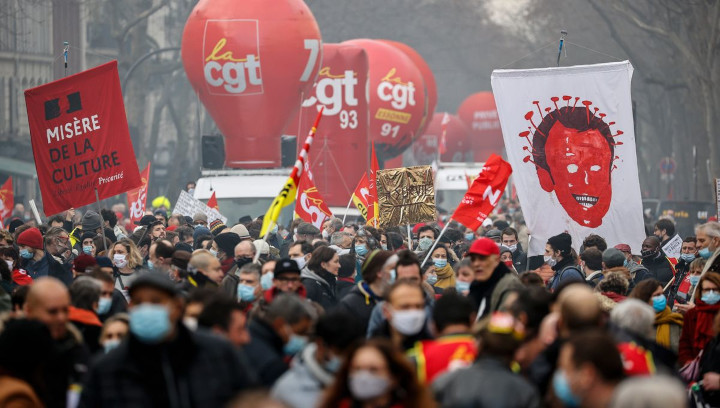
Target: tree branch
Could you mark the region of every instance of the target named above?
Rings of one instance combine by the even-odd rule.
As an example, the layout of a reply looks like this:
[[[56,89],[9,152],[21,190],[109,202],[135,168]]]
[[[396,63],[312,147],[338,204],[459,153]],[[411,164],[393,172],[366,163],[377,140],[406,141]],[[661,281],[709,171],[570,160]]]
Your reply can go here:
[[[146,10],[138,15],[136,19],[129,23],[124,29],[120,36],[120,44],[124,44],[125,40],[131,29],[135,26],[148,18],[153,14],[163,8],[168,2],[168,0],[161,0],[159,4]]]

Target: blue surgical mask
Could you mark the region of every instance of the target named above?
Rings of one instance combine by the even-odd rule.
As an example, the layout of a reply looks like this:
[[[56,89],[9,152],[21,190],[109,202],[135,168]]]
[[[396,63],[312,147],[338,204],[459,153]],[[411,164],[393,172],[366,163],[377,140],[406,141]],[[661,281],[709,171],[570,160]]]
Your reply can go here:
[[[367,247],[363,244],[364,245],[356,245],[355,248],[355,252],[360,256],[365,256],[368,252],[368,251]]]
[[[457,280],[455,286],[457,291],[460,292],[468,291],[470,287],[470,282],[464,282]]]
[[[567,378],[563,370],[558,370],[554,375],[552,384],[555,395],[559,398],[565,407],[578,407],[580,404],[580,399],[572,391],[569,385]]]
[[[693,286],[695,286],[699,283],[700,277],[700,275],[693,275],[689,277],[690,284]]]
[[[263,274],[261,278],[261,285],[263,289],[264,290],[268,290],[272,288],[274,275],[271,271],[267,273]]]
[[[702,295],[701,300],[705,303],[711,305],[713,305],[720,301],[720,294],[713,290]]]
[[[652,297],[653,307],[656,313],[659,313],[665,310],[667,302],[667,300],[664,295],[661,294],[656,296]]]
[[[465,234],[465,240],[468,241],[472,241],[476,238],[475,237],[474,233],[469,233]]]
[[[33,255],[29,250],[22,248],[24,249],[20,249],[19,254],[20,257],[24,259],[30,259],[34,256]]]
[[[695,255],[693,254],[681,254],[680,257],[684,262],[688,263],[692,262],[695,258]]]
[[[433,261],[434,264],[436,268],[440,269],[444,268],[447,264],[447,259],[434,258]]]
[[[433,240],[427,237],[424,237],[419,240],[418,244],[418,248],[422,251],[424,251],[428,250],[431,246],[433,242]]]
[[[115,339],[113,340],[106,340],[103,345],[103,346],[105,353],[109,353],[110,351],[115,349],[120,345],[121,341],[119,339]]]
[[[167,307],[162,305],[144,303],[134,307],[130,311],[130,332],[138,338],[141,342],[151,344],[160,343],[169,333],[171,329],[169,311]]]
[[[628,266],[629,268],[630,263],[626,258],[624,262],[623,261],[623,266],[627,268]]]
[[[148,259],[147,263],[147,267],[149,270],[153,270],[154,268],[154,263],[150,260]]]
[[[702,248],[698,253],[698,255],[704,259],[709,259],[712,254],[709,248]]]
[[[437,275],[433,274],[427,277],[426,282],[431,285],[434,285],[437,281],[438,280]]]
[[[387,244],[381,244],[382,251],[383,250],[388,250],[388,248]]]
[[[99,315],[104,315],[108,313],[112,304],[112,299],[107,297],[100,297],[98,304],[98,309],[97,307],[96,313]]]
[[[92,255],[93,246],[83,246],[83,252],[88,255]]]
[[[255,287],[243,284],[238,284],[237,291],[237,295],[238,299],[243,301],[250,302],[254,301],[255,297],[254,293],[255,291]]]
[[[292,356],[296,354],[302,350],[306,346],[307,342],[307,337],[297,335],[293,333],[290,337],[289,341],[284,345],[283,350],[286,356]]]
[[[393,284],[395,281],[397,276],[396,274],[396,270],[394,269],[393,268],[390,272],[390,282],[388,283]]]
[[[215,249],[210,249],[209,251],[212,255],[213,256],[217,258],[218,254],[218,251],[214,250]]]
[[[326,370],[331,373],[334,374],[338,372],[342,364],[342,360],[336,356],[333,356],[329,361],[325,362],[324,366],[325,370]]]

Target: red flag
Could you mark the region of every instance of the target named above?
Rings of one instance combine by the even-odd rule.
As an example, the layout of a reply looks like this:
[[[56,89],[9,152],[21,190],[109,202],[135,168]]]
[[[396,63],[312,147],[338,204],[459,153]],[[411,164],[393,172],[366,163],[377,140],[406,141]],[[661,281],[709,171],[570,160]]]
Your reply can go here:
[[[136,225],[144,215],[146,208],[147,194],[149,183],[150,168],[151,164],[149,163],[143,171],[140,176],[142,184],[140,188],[134,190],[128,191],[127,195],[130,221],[135,225]]]
[[[465,176],[468,189],[470,189],[475,178],[475,177],[470,175],[466,173],[465,172]]]
[[[301,174],[297,191],[298,193],[295,212],[297,216],[307,222],[312,224],[318,228],[322,228],[324,221],[333,215],[314,184],[312,174],[309,168],[309,163],[305,162],[306,170]]]
[[[450,121],[450,117],[447,112],[445,112],[441,122],[441,135],[438,147],[439,154],[442,155],[446,153],[447,151],[446,134],[447,136],[447,126]]]
[[[467,227],[473,230],[477,230],[490,213],[495,207],[499,201],[505,188],[512,171],[510,164],[504,161],[500,156],[493,154],[487,161],[470,188],[457,208],[452,218]]]
[[[370,189],[368,180],[367,173],[362,175],[362,176],[356,188],[353,193],[352,198],[352,202],[360,212],[363,218],[367,220],[368,218],[368,208],[370,196]]]
[[[4,184],[0,188],[0,226],[4,226],[5,220],[9,218],[12,214],[13,209],[14,205],[14,196],[12,182],[12,177],[9,177]]]
[[[95,190],[101,200],[138,188],[141,182],[129,132],[117,68],[117,61],[112,61],[92,69],[25,91],[25,98],[34,159],[43,202],[45,215],[57,214],[72,207],[78,208],[96,201]]]
[[[375,150],[375,145],[373,142],[371,152],[371,166],[370,173],[368,178],[369,186],[368,207],[368,212],[367,225],[371,225],[377,228],[377,226],[379,215],[379,209],[377,188],[376,181],[376,175],[379,167]]]
[[[209,200],[208,201],[207,206],[211,208],[215,209],[219,211],[219,207],[217,202],[216,193],[214,190]]]

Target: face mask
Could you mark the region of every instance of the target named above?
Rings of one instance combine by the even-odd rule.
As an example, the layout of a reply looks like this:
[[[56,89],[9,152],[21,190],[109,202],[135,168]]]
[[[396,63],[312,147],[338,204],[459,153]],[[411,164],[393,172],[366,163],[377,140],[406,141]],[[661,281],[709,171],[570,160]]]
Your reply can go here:
[[[284,345],[283,350],[286,356],[292,356],[296,354],[302,350],[306,346],[307,342],[307,337],[297,335],[293,333],[290,337],[289,341]]]
[[[105,353],[109,353],[112,349],[113,350],[119,346],[121,342],[118,338],[113,340],[106,340],[103,346]]]
[[[380,396],[386,393],[390,385],[389,381],[385,378],[376,375],[366,370],[359,370],[349,375],[349,390],[354,398],[361,401],[369,400]]]
[[[509,250],[513,253],[517,250],[517,244],[513,245],[507,246]]]
[[[701,300],[705,303],[711,305],[713,305],[720,301],[720,294],[719,294],[713,290],[703,295],[702,294]]]
[[[693,254],[681,254],[680,256],[681,260],[682,260],[687,263],[691,263],[695,258],[695,255]]]
[[[110,298],[104,297],[100,297],[98,304],[98,308],[96,309],[96,313],[99,315],[104,315],[108,313],[112,304],[112,299]]]
[[[434,264],[436,268],[440,269],[444,268],[447,264],[447,259],[433,259]]]
[[[24,259],[29,259],[33,257],[33,255],[29,250],[25,249],[21,249],[19,252],[20,257]]]
[[[580,404],[580,400],[572,391],[570,387],[565,374],[564,371],[557,371],[553,378],[553,389],[556,395],[561,401],[565,407],[578,407]]]
[[[505,263],[505,265],[510,269],[514,268],[514,264],[512,260],[507,260],[503,262]]]
[[[130,311],[130,332],[138,338],[142,343],[155,344],[160,342],[167,336],[171,329],[169,314],[168,308],[162,305],[150,304],[145,303],[134,307]]]
[[[406,310],[394,311],[391,319],[391,323],[394,328],[403,335],[410,336],[418,334],[424,326],[426,314],[424,309],[420,310]]]
[[[6,262],[10,271],[14,270],[13,269],[14,261],[10,260],[6,260],[5,262]]]
[[[475,237],[476,236],[472,233],[469,233],[465,234],[465,240],[468,241],[473,241]]]
[[[306,266],[306,262],[305,257],[301,256],[302,257],[291,258],[291,260],[294,260],[298,265],[299,269],[301,269],[301,270]]]
[[[149,270],[153,270],[154,268],[154,263],[150,260],[148,259],[147,263],[147,267]]]
[[[626,259],[623,264],[623,266],[627,268],[628,266],[629,268],[630,262]]]
[[[272,288],[274,275],[271,271],[261,276],[261,285],[263,289],[264,290],[268,290]]]
[[[341,367],[342,363],[341,359],[335,356],[333,356],[329,361],[325,362],[324,367],[327,371],[333,374],[337,373]]]
[[[188,329],[192,331],[196,331],[198,327],[198,322],[197,318],[193,317],[184,317],[183,319],[183,323]]]
[[[432,274],[433,275],[429,275],[426,280],[427,283],[432,286],[433,285],[437,282],[438,279],[436,275]]]
[[[656,254],[657,252],[653,250],[642,250],[641,253],[641,257],[644,259],[648,259],[653,258]]]
[[[276,223],[271,230],[272,235],[273,234],[276,234],[278,231],[278,227]]]
[[[355,248],[355,252],[360,256],[365,256],[368,252],[368,251],[367,247],[363,244],[364,245],[356,245]]]
[[[550,266],[555,266],[556,262],[552,257],[553,256],[544,256],[543,258],[545,263]]]
[[[418,244],[418,248],[422,251],[427,251],[431,246],[433,242],[433,240],[427,237],[424,237],[419,240]]]
[[[384,250],[388,250],[388,248],[387,244],[381,244],[381,248]]]
[[[653,307],[656,313],[659,313],[665,310],[667,301],[664,295],[661,295],[663,294],[652,297]]]
[[[91,246],[83,246],[83,252],[88,255],[91,255],[92,253],[93,247]]]
[[[696,286],[699,282],[700,278],[700,275],[693,275],[689,277],[689,281],[692,286]]]
[[[699,256],[707,260],[712,254],[709,249],[710,248],[702,248],[698,253]]]
[[[213,249],[209,249],[209,253],[210,252],[212,256],[217,258],[218,256],[218,251],[217,251]]]
[[[255,293],[255,287],[243,284],[238,284],[237,291],[237,295],[238,299],[243,300],[241,301],[251,302],[255,300],[254,291]]]
[[[461,293],[465,291],[468,291],[470,287],[470,282],[464,282],[456,280],[456,290]]]
[[[394,269],[393,268],[390,272],[390,279],[389,283],[392,284],[395,282],[396,278],[396,270]]]
[[[244,257],[240,257],[240,258],[235,260],[235,264],[237,265],[238,269],[242,268],[245,265],[252,262],[252,258]]]
[[[126,255],[124,254],[115,254],[113,257],[113,261],[115,265],[119,268],[124,268],[128,263],[126,259]]]
[[[321,234],[323,239],[328,240],[329,234],[327,230],[323,230]]]

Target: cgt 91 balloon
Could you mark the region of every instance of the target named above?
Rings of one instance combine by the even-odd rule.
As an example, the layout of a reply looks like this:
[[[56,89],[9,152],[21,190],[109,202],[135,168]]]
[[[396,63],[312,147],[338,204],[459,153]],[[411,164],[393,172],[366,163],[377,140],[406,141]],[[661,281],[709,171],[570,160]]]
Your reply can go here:
[[[504,143],[496,106],[492,92],[479,92],[469,96],[463,101],[458,109],[458,115],[470,129],[471,138],[470,143],[470,147],[474,155],[474,161],[479,162],[483,162],[487,160],[492,153],[501,154],[504,147]]]
[[[415,64],[403,51],[382,41],[366,39],[358,39],[343,42],[363,47],[368,55],[369,69],[369,93],[370,123],[369,130],[370,138],[375,144],[379,161],[384,161],[400,154],[409,146],[417,135],[420,128],[425,110],[426,96],[422,74]]]
[[[193,87],[225,138],[226,167],[237,168],[277,167],[281,165],[281,135],[286,123],[300,107],[302,95],[309,92],[316,77],[321,56],[321,38],[319,29],[313,15],[302,0],[200,0],[191,13],[185,26],[182,42],[182,55],[185,71]]]

